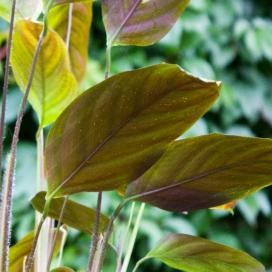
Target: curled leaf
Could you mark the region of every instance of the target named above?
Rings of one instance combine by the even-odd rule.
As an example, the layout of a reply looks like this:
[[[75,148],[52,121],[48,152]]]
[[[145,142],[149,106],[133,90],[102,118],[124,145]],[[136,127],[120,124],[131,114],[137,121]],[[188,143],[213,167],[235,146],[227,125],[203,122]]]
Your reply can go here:
[[[215,82],[207,82],[188,74],[176,65],[166,64],[161,64],[129,72],[125,72],[112,77],[86,91],[73,102],[58,119],[49,132],[45,149],[46,165],[46,174],[49,186],[49,194],[54,197],[85,191],[97,191],[112,190],[122,187],[141,175],[161,156],[168,144],[186,130],[207,111],[219,95],[219,84]]]
[[[191,138],[174,142],[170,146],[163,156],[141,177],[137,180],[129,185],[127,192],[128,197],[135,197],[136,200],[146,202],[166,210],[177,211],[187,211],[218,206],[244,197],[272,184],[272,143],[271,139],[252,138],[214,134]]]

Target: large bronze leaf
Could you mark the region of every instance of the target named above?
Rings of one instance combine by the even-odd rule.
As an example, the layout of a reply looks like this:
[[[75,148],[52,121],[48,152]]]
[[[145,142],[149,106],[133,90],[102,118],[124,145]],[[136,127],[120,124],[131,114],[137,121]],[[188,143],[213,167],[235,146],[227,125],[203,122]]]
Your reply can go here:
[[[144,175],[134,182],[130,184],[127,192],[127,196],[135,196],[137,200],[143,201],[167,210],[174,211],[188,211],[221,205],[246,196],[266,186],[272,184],[272,139],[251,138],[213,134],[214,135],[203,136],[177,141],[170,145],[169,149],[165,153]]]
[[[166,35],[173,26],[187,5],[190,0],[151,0],[147,1],[141,0],[102,0],[103,19],[107,34],[107,39],[108,45],[133,45],[144,46],[152,44],[156,42]]]
[[[48,136],[45,150],[47,179],[49,183],[49,195],[60,196],[85,191],[91,191],[112,190],[130,182],[145,172],[163,153],[167,144],[176,138],[187,129],[209,109],[218,96],[219,84],[215,82],[207,82],[188,74],[176,65],[166,64],[161,64],[129,72],[125,72],[108,79],[85,92],[74,101],[58,119],[52,128]]]

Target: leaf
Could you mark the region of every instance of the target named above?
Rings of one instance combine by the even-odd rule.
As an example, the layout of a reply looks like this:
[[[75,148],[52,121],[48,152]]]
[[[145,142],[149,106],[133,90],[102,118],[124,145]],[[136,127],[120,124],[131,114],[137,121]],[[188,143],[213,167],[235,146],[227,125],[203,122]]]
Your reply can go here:
[[[74,270],[70,268],[66,267],[60,267],[56,268],[50,271],[53,272],[74,272]]]
[[[38,59],[32,85],[29,96],[29,101],[38,115],[40,126],[46,126],[53,122],[60,114],[63,110],[75,97],[77,93],[76,89],[77,85],[76,81],[70,69],[69,59],[63,40],[54,32],[49,30],[47,35],[43,43]],[[14,33],[11,60],[12,67],[15,78],[22,91],[25,91],[30,71],[32,65],[32,61],[40,33],[43,25],[26,20],[21,20],[16,23]]]
[[[144,175],[134,182],[129,185],[127,192],[128,197],[134,196],[137,200],[149,203],[166,210],[177,211],[187,211],[218,206],[246,196],[272,183],[272,141],[271,139],[252,138],[212,134],[178,141],[174,142],[156,164],[151,167]]]
[[[62,222],[67,225],[71,227],[79,230],[88,234],[92,234],[95,222],[96,214],[95,210],[82,205],[77,203],[73,201],[68,200],[67,204],[66,204],[63,216]],[[56,199],[53,199],[50,205],[49,210],[48,216],[58,220],[64,203],[64,198],[60,198]],[[44,209],[46,192],[39,192],[32,200],[31,202],[34,208],[41,213],[42,213]],[[109,221],[107,217],[101,214],[100,225],[100,230],[101,232],[105,230],[107,226]]]
[[[152,250],[148,254],[146,258],[156,258],[172,268],[188,272],[210,272],[214,271],[219,272],[265,272],[265,267],[255,259],[244,252],[212,242],[202,238],[181,234],[170,234],[164,239]]]
[[[91,2],[94,0],[55,0],[55,5],[65,4],[72,3],[83,2],[81,3],[86,2]]]
[[[103,19],[107,34],[107,41],[108,45],[134,45],[143,46],[150,45],[158,41],[166,35],[175,23],[188,4],[189,0],[142,0],[102,0]]]
[[[233,201],[229,202],[225,204],[210,208],[216,210],[226,211],[232,214],[234,214],[234,209],[237,203],[236,201]]]
[[[10,248],[9,259],[9,271],[14,272],[20,272],[24,271],[23,266],[26,256],[30,253],[35,233],[32,231],[21,240],[15,245]],[[58,234],[57,241],[55,247],[55,252],[56,254],[59,250],[61,245],[61,241],[63,240],[63,236],[65,235],[65,230],[61,228]]]
[[[42,0],[17,0],[16,5],[15,20],[23,19],[26,18],[37,19],[37,17],[41,14],[43,5],[42,4]],[[8,0],[1,0],[0,3],[0,17],[9,22],[10,20],[11,7],[12,1]]]
[[[88,3],[75,3],[71,6],[67,5],[60,5],[56,6],[50,10],[48,17],[48,21],[49,27],[53,29],[62,37],[64,41],[68,40],[69,46],[69,52],[72,70],[74,74],[78,81],[81,81],[85,73],[88,57],[88,53],[89,31],[91,25],[92,19],[92,1],[88,1]],[[71,32],[68,31],[69,12],[70,8],[72,13],[71,28]],[[70,32],[70,38],[68,37]]]
[[[49,188],[49,193],[55,197],[84,191],[96,191],[117,189],[138,177],[150,167],[162,154],[167,144],[176,138],[187,129],[206,112],[218,96],[219,86],[217,82],[207,82],[188,74],[176,65],[166,64],[161,64],[133,71],[121,73],[108,79],[86,91],[73,102],[58,119],[50,131],[48,136],[45,150],[46,172]]]

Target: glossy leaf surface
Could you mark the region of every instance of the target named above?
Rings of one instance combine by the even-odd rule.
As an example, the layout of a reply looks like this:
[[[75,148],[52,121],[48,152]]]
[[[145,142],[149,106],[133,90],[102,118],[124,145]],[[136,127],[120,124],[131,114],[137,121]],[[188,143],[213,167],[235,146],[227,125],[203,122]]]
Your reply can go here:
[[[10,248],[9,259],[9,271],[12,272],[20,272],[24,271],[23,266],[26,256],[30,253],[35,233],[31,232],[21,240],[15,245]],[[56,254],[59,250],[61,245],[61,242],[65,234],[65,231],[61,228],[58,234],[57,241],[55,247],[55,252]]]
[[[88,234],[92,233],[94,227],[96,215],[96,210],[92,209],[77,203],[73,201],[68,200],[64,211],[63,218],[62,222],[68,226],[79,230]],[[64,198],[59,198],[57,199],[53,199],[50,205],[48,216],[58,220],[64,203]],[[39,192],[32,200],[32,204],[34,208],[38,211],[42,213],[44,208],[46,192]],[[104,231],[107,227],[108,221],[107,217],[101,214],[100,225],[100,232]]]
[[[88,3],[74,3],[71,7],[69,4],[63,5],[59,5],[51,9],[49,13],[48,20],[49,27],[55,30],[63,39],[68,44],[71,66],[73,72],[78,81],[82,80],[85,73],[88,56],[88,52],[89,30],[91,25],[92,19],[92,4],[90,0]],[[69,19],[69,14],[71,14],[71,20],[70,24],[68,23]]]
[[[255,259],[244,252],[221,245],[202,238],[180,234],[171,234],[164,239],[152,250],[148,253],[147,257],[158,259],[170,267],[187,272],[229,272],[265,272],[265,267]]]
[[[46,126],[53,122],[63,110],[76,96],[77,83],[70,69],[70,63],[66,48],[64,43],[57,33],[49,30],[47,35],[43,43],[41,51],[38,58],[33,81],[29,96],[29,101],[37,113],[41,126]],[[32,61],[40,33],[43,25],[26,20],[21,20],[16,23],[14,33],[11,61],[13,72],[17,83],[22,91],[25,91],[32,64]]]
[[[207,82],[188,74],[176,65],[162,64],[119,74],[95,86],[78,97],[65,111],[56,122],[49,133],[45,150],[47,179],[49,183],[49,193],[58,196],[86,191],[114,190],[132,181],[148,169],[162,154],[167,144],[179,136],[207,111],[218,96],[219,84],[215,82]]]
[[[107,38],[108,44],[117,45],[136,45],[143,46],[150,45],[156,42],[166,35],[173,26],[178,18],[186,7],[189,1],[190,0],[151,0],[147,1],[141,0],[102,0],[103,19],[107,34]]]
[[[177,211],[189,211],[204,208],[215,207],[246,196],[266,186],[272,184],[272,169],[270,166],[272,163],[272,139],[251,138],[213,134],[213,135],[202,136],[178,141],[174,142],[156,164],[151,167],[144,175],[130,185],[127,192],[127,196],[139,195],[138,200],[152,204],[166,210]]]

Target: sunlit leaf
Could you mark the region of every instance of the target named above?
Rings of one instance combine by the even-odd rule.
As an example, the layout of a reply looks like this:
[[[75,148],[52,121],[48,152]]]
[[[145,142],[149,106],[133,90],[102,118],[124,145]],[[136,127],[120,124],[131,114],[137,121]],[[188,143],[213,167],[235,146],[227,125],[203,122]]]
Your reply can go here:
[[[74,272],[74,270],[70,268],[66,267],[60,267],[56,268],[50,271],[53,272]]]
[[[147,258],[154,258],[158,259],[170,267],[187,272],[210,272],[214,271],[219,272],[265,272],[265,269],[262,264],[245,252],[218,244],[205,239],[188,235],[180,234],[170,234],[165,238],[152,250],[148,253]]]
[[[188,74],[176,65],[166,64],[161,64],[133,71],[121,73],[108,79],[85,92],[74,101],[57,120],[49,133],[45,150],[47,179],[49,184],[49,194],[59,196],[84,191],[114,190],[130,182],[147,170],[162,154],[167,144],[179,136],[207,111],[219,95],[219,84],[215,82],[207,82]]]
[[[72,227],[86,233],[91,234],[93,230],[95,222],[96,214],[95,210],[82,205],[77,203],[73,201],[68,200],[67,204],[66,204],[63,216],[62,222],[68,226]],[[60,216],[61,211],[64,203],[64,198],[60,198],[56,199],[53,199],[50,205],[48,216],[53,218],[57,220]],[[44,208],[46,192],[39,192],[32,200],[32,204],[35,209],[42,213]],[[107,217],[101,214],[100,225],[100,232],[104,231],[107,227],[108,221]]]
[[[26,256],[30,253],[35,233],[34,234],[34,231],[27,235],[15,245],[10,248],[9,259],[9,271],[12,272],[20,272],[24,271],[23,266]],[[55,255],[59,251],[63,238],[66,234],[64,229],[60,229],[56,242],[55,249]]]
[[[88,2],[92,2],[94,0],[55,0],[54,4],[56,5],[63,4],[73,3],[82,2],[86,2],[84,3]]]
[[[189,0],[125,0],[102,0],[103,19],[107,34],[107,41],[109,45],[135,45],[144,46],[152,44],[164,37],[173,26],[187,5]]]
[[[211,208],[211,209],[224,211],[231,212],[229,213],[234,214],[234,211],[233,211],[237,203],[236,201],[233,201],[229,202],[225,204],[214,207]]]
[[[92,20],[92,1],[88,1],[88,3],[75,3],[71,6],[67,5],[59,5],[51,9],[49,13],[48,20],[49,27],[55,30],[63,39],[68,45],[72,70],[74,74],[78,81],[82,80],[85,73],[88,57],[88,53],[89,31]],[[69,14],[71,14],[71,20],[69,24]]]
[[[234,136],[229,136],[213,134],[214,135],[202,136],[178,141],[174,142],[156,164],[151,167],[144,175],[130,185],[127,192],[127,196],[136,196],[138,200],[152,204],[166,210],[177,211],[188,211],[221,205],[246,196],[266,186],[272,184],[272,169],[270,166],[272,163],[272,139],[251,138]]]
[[[63,41],[55,32],[49,31],[44,41],[37,63],[33,81],[29,96],[29,101],[37,113],[41,126],[45,126],[54,121],[68,104],[75,98],[77,85],[76,81],[70,69],[69,58]],[[11,61],[13,72],[16,80],[22,91],[25,91],[31,68],[33,57],[39,36],[43,25],[26,20],[21,20],[16,23],[14,33]]]
[[[42,11],[42,0],[17,0],[16,4],[16,8],[15,19],[17,20],[27,18],[35,19],[39,16]],[[10,16],[11,10],[12,1],[8,0],[1,0],[0,3],[0,17],[8,21],[10,20]]]

